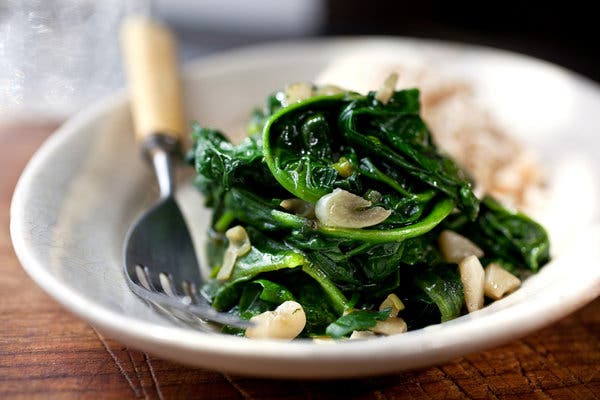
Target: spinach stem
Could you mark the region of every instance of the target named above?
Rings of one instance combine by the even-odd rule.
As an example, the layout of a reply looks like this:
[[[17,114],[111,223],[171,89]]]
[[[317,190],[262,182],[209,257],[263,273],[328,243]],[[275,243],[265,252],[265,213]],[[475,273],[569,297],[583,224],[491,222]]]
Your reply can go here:
[[[387,185],[401,194],[409,198],[425,202],[431,200],[435,195],[435,190],[427,190],[421,193],[412,193],[403,188],[399,183],[385,174],[379,169],[367,158],[362,161],[367,168],[359,169],[360,173],[370,178],[381,182]]]
[[[371,244],[393,242],[397,242],[423,235],[435,227],[453,211],[455,204],[451,199],[447,198],[438,202],[429,214],[417,223],[404,227],[384,230],[372,229],[337,228],[328,226],[311,224],[311,220],[277,210],[273,210],[271,214],[275,220],[289,228],[296,229],[308,228],[315,229],[320,233],[327,236],[345,239],[358,240]]]
[[[225,232],[229,227],[235,218],[235,215],[233,211],[229,210],[224,212],[214,225],[214,229],[218,232]]]
[[[341,315],[347,309],[351,307],[346,297],[341,292],[327,277],[319,268],[309,263],[305,263],[302,267],[303,271],[317,281],[329,297],[336,311]]]
[[[345,253],[345,257],[348,259],[356,255],[366,251],[375,245],[372,243],[366,242],[368,243],[364,243]]]
[[[451,213],[455,206],[454,202],[450,199],[444,199],[436,204],[430,214],[417,223],[404,227],[393,229],[384,230],[337,228],[319,225],[316,230],[327,236],[364,241],[372,243],[381,243],[397,241],[401,241],[423,235],[432,229]]]

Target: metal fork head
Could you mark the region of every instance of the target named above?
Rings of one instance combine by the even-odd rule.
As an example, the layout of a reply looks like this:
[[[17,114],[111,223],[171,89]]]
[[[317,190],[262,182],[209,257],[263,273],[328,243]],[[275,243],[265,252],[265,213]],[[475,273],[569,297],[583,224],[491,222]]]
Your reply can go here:
[[[163,272],[157,275],[158,279],[154,278],[148,267],[135,266],[137,282],[127,276],[128,283],[132,291],[137,295],[150,303],[159,310],[189,325],[207,327],[207,321],[209,321],[242,329],[248,328],[252,324],[233,315],[216,311],[198,292],[193,282],[183,281],[179,287],[174,282],[172,276]]]

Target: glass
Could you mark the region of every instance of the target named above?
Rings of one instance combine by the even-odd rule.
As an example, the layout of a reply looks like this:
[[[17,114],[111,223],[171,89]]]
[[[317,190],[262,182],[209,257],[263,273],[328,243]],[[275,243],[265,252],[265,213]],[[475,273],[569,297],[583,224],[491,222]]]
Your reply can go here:
[[[124,17],[133,13],[150,13],[150,0],[5,0],[0,3],[0,118],[28,118],[53,119],[66,117],[97,98],[123,85],[119,39],[119,27]]]

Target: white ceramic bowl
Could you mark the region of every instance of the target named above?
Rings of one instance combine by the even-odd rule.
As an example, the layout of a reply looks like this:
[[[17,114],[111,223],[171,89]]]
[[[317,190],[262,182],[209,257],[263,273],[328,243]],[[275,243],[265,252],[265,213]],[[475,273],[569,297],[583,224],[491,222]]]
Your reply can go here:
[[[554,260],[513,294],[484,309],[452,321],[397,336],[324,345],[307,342],[254,341],[217,334],[208,334],[176,326],[157,314],[128,290],[121,268],[124,234],[135,217],[155,200],[152,173],[141,160],[133,140],[126,96],[122,92],[106,99],[68,121],[42,147],[31,161],[19,181],[11,208],[11,232],[17,255],[30,276],[55,299],[105,334],[135,348],[187,364],[243,374],[276,377],[347,377],[385,373],[437,363],[514,339],[557,320],[596,297],[600,291],[600,230],[598,226],[598,151],[600,147],[600,87],[565,70],[531,58],[485,48],[416,40],[357,38],[284,43],[242,49],[202,59],[188,65],[185,86],[189,117],[220,128],[239,126],[253,107],[261,104],[266,94],[290,82],[314,79],[322,69],[341,56],[360,51],[369,61],[406,63],[419,60],[472,83],[479,98],[507,128],[529,146],[538,150],[551,182],[551,206],[545,219],[552,235]],[[185,184],[178,194],[193,227],[195,240],[200,241],[208,219],[198,194]]]

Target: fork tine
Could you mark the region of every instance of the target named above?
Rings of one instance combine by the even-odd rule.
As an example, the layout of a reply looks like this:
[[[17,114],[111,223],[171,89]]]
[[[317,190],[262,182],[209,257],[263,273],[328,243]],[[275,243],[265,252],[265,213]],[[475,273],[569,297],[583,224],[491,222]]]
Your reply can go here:
[[[159,273],[159,280],[161,284],[163,290],[167,295],[171,296],[176,297],[175,288],[173,281],[172,276],[163,272]]]
[[[154,286],[150,277],[148,268],[144,266],[139,265],[135,265],[135,270],[137,278],[139,282],[145,289],[153,291],[155,290]]]
[[[240,328],[246,328],[252,325],[249,321],[243,320],[236,316],[215,310],[203,297],[194,295],[194,285],[188,282],[189,292],[193,296],[177,296],[173,290],[170,295],[163,285],[164,292],[156,290],[155,286],[150,278],[149,269],[136,264],[135,272],[139,282],[135,282],[127,275],[127,281],[132,291],[141,298],[149,302],[169,317],[178,319],[186,322],[190,325],[198,326],[198,322],[209,321]],[[164,277],[160,283],[171,289],[175,287],[172,280],[168,275],[163,273]],[[196,304],[190,304],[192,299],[199,300]]]
[[[195,304],[199,301],[197,301],[196,292],[196,288],[195,284],[190,282],[186,280],[185,279],[182,283],[182,285],[183,291],[187,299],[189,299],[189,304]]]
[[[173,307],[165,306],[161,305],[160,303],[155,301],[147,300],[149,304],[153,307],[163,315],[167,317],[174,322],[181,326],[191,326],[204,332],[207,333],[215,334],[214,328],[211,328],[211,323],[204,320],[193,314],[184,312],[183,310],[175,311]]]
[[[233,315],[220,312],[211,307],[207,302],[201,302],[197,304],[185,304],[179,296],[172,297],[160,292],[150,290],[134,283],[132,290],[141,297],[154,303],[158,303],[163,307],[171,307],[177,310],[206,320],[221,323],[219,324],[234,326],[240,328],[246,328],[252,325],[249,321],[242,320]]]
[[[181,282],[181,290],[177,290],[177,286],[173,281],[172,275],[162,272],[159,275],[159,279],[164,292],[168,295],[175,297],[179,300],[186,305],[194,304],[198,303],[194,293],[195,289],[195,285],[189,281],[185,281]],[[181,296],[178,294],[180,293],[184,294]]]

